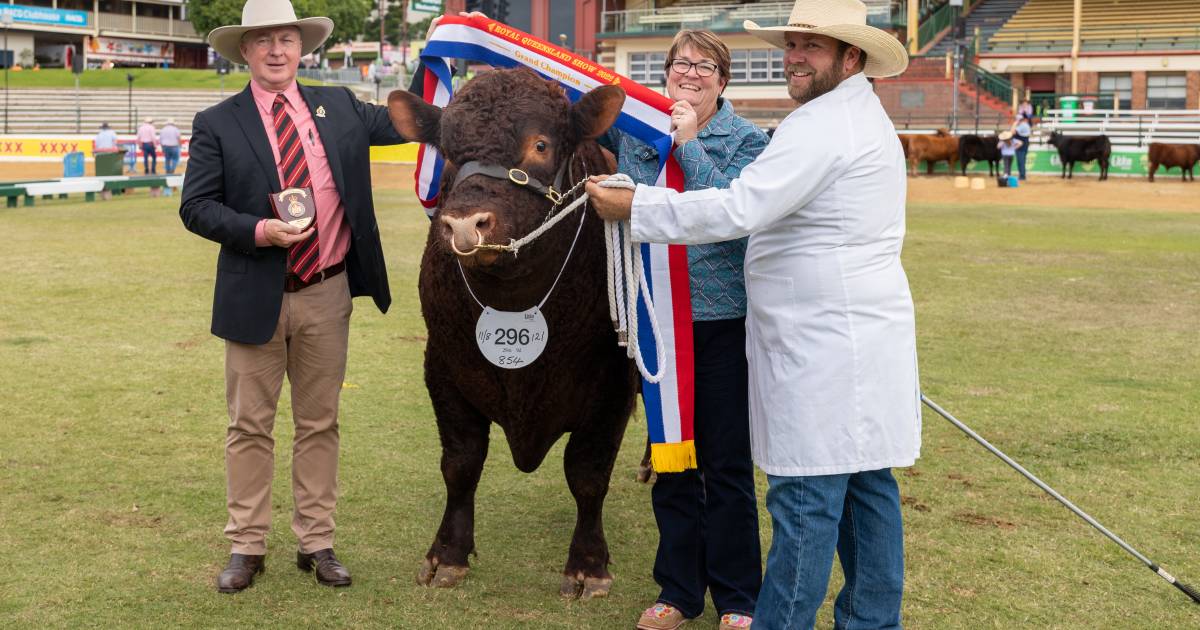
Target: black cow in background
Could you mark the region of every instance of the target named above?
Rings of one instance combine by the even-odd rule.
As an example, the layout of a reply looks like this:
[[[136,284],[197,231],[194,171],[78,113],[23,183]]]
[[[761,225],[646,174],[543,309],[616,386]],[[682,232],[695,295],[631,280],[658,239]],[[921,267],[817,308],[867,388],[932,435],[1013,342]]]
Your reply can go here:
[[[966,175],[966,170],[970,161],[987,161],[989,170],[989,176],[1000,175],[1001,154],[998,147],[999,139],[997,135],[981,136],[968,134],[959,137],[959,160],[961,167],[962,175]]]
[[[1048,142],[1057,149],[1063,168],[1062,178],[1072,178],[1074,163],[1079,162],[1098,161],[1101,170],[1099,180],[1107,180],[1111,151],[1111,143],[1107,135],[1089,136],[1066,136],[1056,131],[1051,133]]]

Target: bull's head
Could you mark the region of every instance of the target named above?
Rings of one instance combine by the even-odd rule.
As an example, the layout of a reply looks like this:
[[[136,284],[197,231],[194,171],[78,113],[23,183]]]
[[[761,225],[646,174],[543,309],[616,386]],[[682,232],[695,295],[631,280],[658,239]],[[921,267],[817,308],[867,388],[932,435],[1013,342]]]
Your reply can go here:
[[[554,204],[552,192],[558,193],[572,184],[569,163],[580,143],[592,141],[606,131],[620,114],[625,92],[614,85],[596,88],[571,105],[561,86],[522,68],[486,72],[466,84],[443,110],[428,104],[409,92],[395,91],[389,97],[390,117],[397,131],[407,139],[435,145],[448,162],[442,176],[438,209],[434,219],[441,244],[467,267],[484,267],[507,264],[513,258],[494,250],[478,248],[482,244],[505,244],[528,234],[542,224]]]

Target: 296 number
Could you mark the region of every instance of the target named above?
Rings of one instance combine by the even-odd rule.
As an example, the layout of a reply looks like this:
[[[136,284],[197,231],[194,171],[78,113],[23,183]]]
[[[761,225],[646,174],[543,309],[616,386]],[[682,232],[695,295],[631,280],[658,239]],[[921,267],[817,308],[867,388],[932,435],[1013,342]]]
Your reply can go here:
[[[530,333],[528,329],[502,328],[495,329],[495,345],[512,345],[516,344],[523,345],[527,345],[530,341]]]

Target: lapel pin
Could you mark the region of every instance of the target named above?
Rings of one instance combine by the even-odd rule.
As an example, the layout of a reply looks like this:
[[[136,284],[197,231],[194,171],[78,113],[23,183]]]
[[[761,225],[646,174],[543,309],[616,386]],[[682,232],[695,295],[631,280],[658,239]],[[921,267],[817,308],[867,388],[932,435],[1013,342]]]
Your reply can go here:
[[[326,116],[325,108],[323,106],[319,106],[316,110],[316,116],[320,118],[325,118]]]

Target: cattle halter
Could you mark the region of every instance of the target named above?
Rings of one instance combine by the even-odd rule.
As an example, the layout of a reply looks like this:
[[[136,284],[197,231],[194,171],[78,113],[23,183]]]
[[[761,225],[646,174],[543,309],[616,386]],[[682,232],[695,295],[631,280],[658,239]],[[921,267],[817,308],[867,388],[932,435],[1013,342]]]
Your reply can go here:
[[[544,223],[536,229],[520,239],[510,239],[509,244],[484,244],[482,234],[476,229],[477,242],[470,251],[461,251],[451,240],[451,247],[455,254],[462,256],[472,255],[479,250],[510,252],[516,257],[523,246],[535,240],[586,202],[587,194],[580,195],[559,212],[555,212],[564,200],[575,195],[587,181],[587,174],[564,193],[558,192],[557,188],[561,188],[564,175],[575,155],[571,155],[560,167],[556,175],[554,185],[547,187],[524,171],[516,168],[506,169],[502,166],[485,164],[480,162],[467,162],[455,176],[455,186],[462,180],[477,174],[512,182],[516,185],[529,188],[541,194],[553,204]]]

